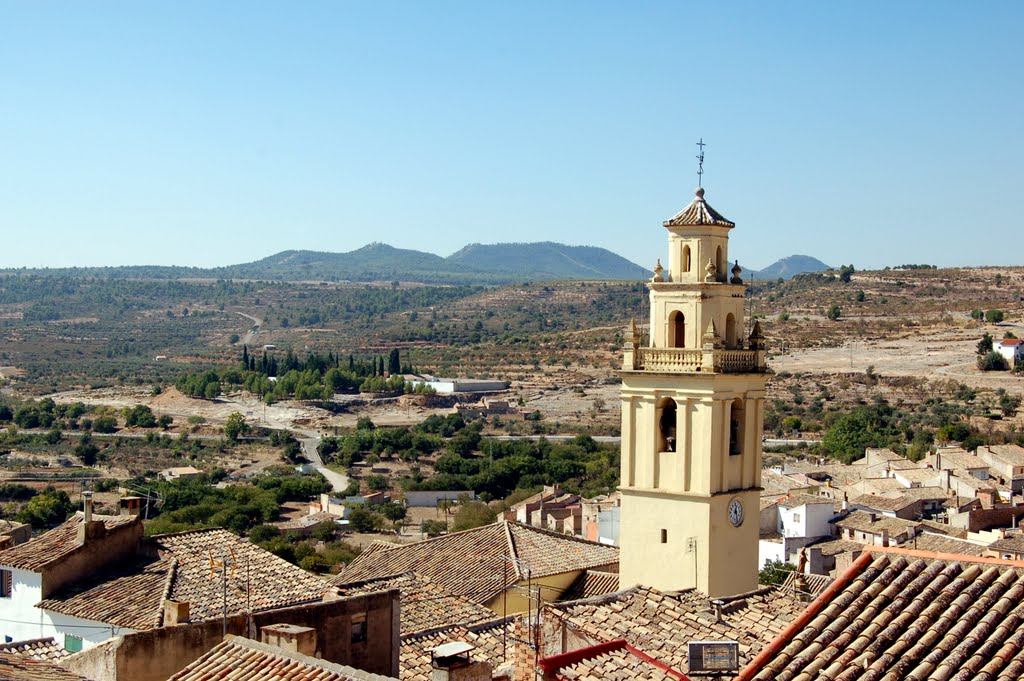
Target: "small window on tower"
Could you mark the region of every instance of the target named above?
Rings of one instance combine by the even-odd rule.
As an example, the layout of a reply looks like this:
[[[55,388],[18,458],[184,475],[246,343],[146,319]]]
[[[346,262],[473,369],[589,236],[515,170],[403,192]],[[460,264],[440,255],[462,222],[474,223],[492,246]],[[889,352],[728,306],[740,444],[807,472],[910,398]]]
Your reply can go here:
[[[676,404],[674,400],[667,398],[661,402],[659,410],[658,423],[658,451],[665,452],[676,452]]]
[[[661,543],[667,543],[667,529],[661,529]]]

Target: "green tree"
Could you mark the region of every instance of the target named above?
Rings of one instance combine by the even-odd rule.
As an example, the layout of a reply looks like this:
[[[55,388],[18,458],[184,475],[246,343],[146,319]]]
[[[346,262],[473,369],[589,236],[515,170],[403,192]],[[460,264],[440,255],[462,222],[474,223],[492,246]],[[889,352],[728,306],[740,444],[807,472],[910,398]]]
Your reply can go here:
[[[225,435],[231,442],[236,442],[240,436],[245,435],[249,430],[249,426],[246,422],[244,416],[238,412],[233,412],[228,418],[223,429]]]
[[[1004,320],[1004,311],[997,309],[991,309],[985,312],[985,318],[986,322],[995,324],[1000,323]]]
[[[96,462],[99,451],[98,447],[93,442],[89,433],[84,433],[80,436],[79,443],[75,448],[73,453],[77,456],[84,466],[93,466]]]
[[[75,508],[66,492],[48,486],[39,494],[30,499],[25,506],[17,515],[17,521],[31,524],[34,529],[46,529],[51,528],[65,521]]]
[[[434,520],[423,520],[420,527],[421,532],[429,537],[435,537],[447,532],[447,526],[444,521]]]
[[[396,523],[406,518],[407,514],[407,510],[405,506],[401,504],[393,502],[389,502],[378,507],[380,513],[386,518],[394,523]]]
[[[368,509],[363,504],[353,509],[349,518],[349,524],[355,531],[365,533],[374,531],[378,528],[379,516]]]
[[[855,270],[854,266],[851,264],[849,265],[841,266],[839,270],[839,278],[841,282],[845,283],[849,283]]]
[[[855,298],[856,302],[864,302],[866,297],[865,292],[862,290],[858,290],[855,295]]]
[[[456,513],[453,522],[452,531],[458,531],[466,530],[490,524],[495,521],[497,513],[486,504],[479,501],[470,501],[460,505],[459,509]]]
[[[388,479],[384,475],[378,474],[372,474],[366,477],[367,486],[372,490],[377,491],[382,491],[388,489],[389,487]]]
[[[876,403],[859,407],[853,411],[841,416],[825,431],[821,445],[827,453],[845,463],[849,463],[863,456],[867,447],[888,447],[900,442],[902,438],[902,433],[895,423],[894,409],[886,403]]]
[[[825,314],[826,318],[831,321],[835,321],[840,318],[842,313],[841,309],[839,305],[834,303],[826,310]]]
[[[761,585],[769,586],[774,585],[780,585],[784,583],[790,573],[796,569],[796,566],[782,561],[770,561],[758,572],[758,580]]]
[[[976,308],[971,310],[970,314],[971,318],[977,321],[982,321],[984,318],[984,312],[980,309]]]
[[[1009,369],[1009,364],[1005,357],[998,352],[993,350],[977,358],[977,364],[978,368],[983,371],[1000,371]]]
[[[97,433],[107,434],[112,433],[118,430],[117,421],[113,416],[98,416],[92,420],[92,430]]]
[[[985,355],[993,350],[993,338],[989,333],[984,333],[980,341],[978,342],[976,351],[978,355]]]

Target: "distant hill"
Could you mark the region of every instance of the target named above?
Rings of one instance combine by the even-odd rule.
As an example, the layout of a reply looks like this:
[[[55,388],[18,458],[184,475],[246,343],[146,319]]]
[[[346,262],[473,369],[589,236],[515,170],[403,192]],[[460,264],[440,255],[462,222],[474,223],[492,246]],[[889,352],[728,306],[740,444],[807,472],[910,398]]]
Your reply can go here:
[[[781,259],[761,270],[744,273],[748,277],[752,276],[756,279],[788,279],[798,274],[808,272],[817,272],[831,269],[828,265],[813,257],[804,255],[792,255]]]
[[[536,243],[470,244],[445,259],[450,263],[487,271],[514,274],[528,272],[536,278],[553,279],[637,279],[651,275],[647,270],[603,248],[588,246],[572,246],[551,242]]]
[[[470,244],[446,258],[426,252],[398,248],[382,243],[372,243],[351,252],[337,253],[302,250],[284,251],[253,262],[212,268],[161,266],[90,267],[30,270],[4,270],[0,271],[74,277],[173,279],[193,278],[292,281],[397,281],[439,284],[502,284],[526,281],[570,279],[638,280],[653,275],[650,271],[606,249],[592,246],[572,246],[551,242],[534,243]],[[760,279],[789,278],[799,273],[826,270],[829,266],[810,256],[793,255],[783,259],[758,272],[745,271],[743,277]]]

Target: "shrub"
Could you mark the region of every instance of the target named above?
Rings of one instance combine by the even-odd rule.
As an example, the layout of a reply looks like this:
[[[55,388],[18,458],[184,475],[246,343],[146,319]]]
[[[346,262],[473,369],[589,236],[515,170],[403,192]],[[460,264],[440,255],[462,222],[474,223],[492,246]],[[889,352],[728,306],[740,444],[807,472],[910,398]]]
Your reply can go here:
[[[994,371],[1009,370],[1009,365],[1006,359],[999,353],[995,351],[989,351],[984,355],[979,357],[977,361],[978,368],[983,371]]]

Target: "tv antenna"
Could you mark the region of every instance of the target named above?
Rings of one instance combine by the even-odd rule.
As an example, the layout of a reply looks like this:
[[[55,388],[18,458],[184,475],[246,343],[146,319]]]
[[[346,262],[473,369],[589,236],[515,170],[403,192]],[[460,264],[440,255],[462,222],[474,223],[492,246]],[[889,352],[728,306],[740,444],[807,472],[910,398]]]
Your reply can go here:
[[[700,137],[699,143],[696,143],[699,149],[699,153],[696,157],[698,161],[698,187],[702,186],[703,165],[704,159],[704,148],[706,145]]]

